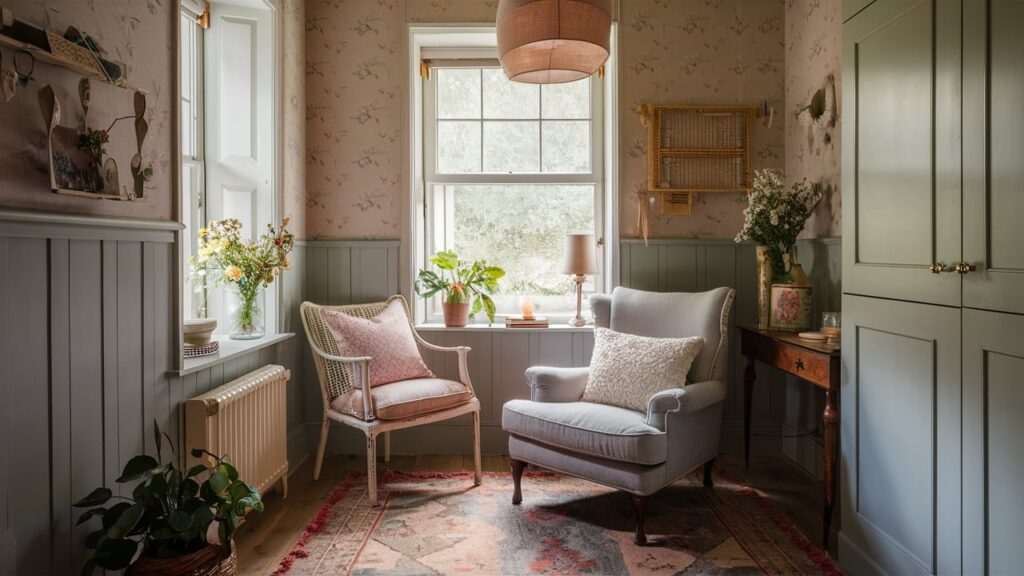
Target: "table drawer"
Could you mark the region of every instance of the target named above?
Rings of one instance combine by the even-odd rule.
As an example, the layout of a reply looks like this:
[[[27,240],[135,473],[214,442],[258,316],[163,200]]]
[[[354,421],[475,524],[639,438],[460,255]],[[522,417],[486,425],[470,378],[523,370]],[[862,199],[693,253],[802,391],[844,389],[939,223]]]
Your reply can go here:
[[[826,389],[829,385],[830,365],[830,359],[827,355],[819,354],[798,347],[781,344],[774,347],[774,354],[773,363],[775,367],[806,380]]]

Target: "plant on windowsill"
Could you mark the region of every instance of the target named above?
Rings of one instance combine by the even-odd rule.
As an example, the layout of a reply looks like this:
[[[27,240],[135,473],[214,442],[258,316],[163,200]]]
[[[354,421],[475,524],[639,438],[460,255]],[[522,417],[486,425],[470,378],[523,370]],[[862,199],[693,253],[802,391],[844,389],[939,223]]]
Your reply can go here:
[[[203,450],[192,450],[192,456],[198,458],[208,456],[212,466],[202,463],[185,470],[175,467],[174,445],[154,421],[154,432],[157,456],[139,455],[129,460],[117,482],[124,483],[139,480],[130,497],[114,496],[109,487],[98,488],[73,506],[88,509],[78,519],[78,525],[100,516],[103,526],[87,536],[86,546],[95,551],[83,567],[82,574],[89,575],[97,568],[116,570],[127,568],[128,575],[186,574],[204,576],[236,573],[236,559],[232,544],[232,535],[244,516],[253,510],[263,511],[260,494],[251,486],[240,479],[237,470],[220,457]],[[162,463],[162,438],[171,443],[172,458],[167,464]],[[109,500],[120,500],[109,507],[104,506]]]
[[[227,284],[231,289],[232,301],[229,306],[231,325],[229,336],[233,339],[257,339],[264,335],[264,319],[260,299],[264,291],[282,271],[289,268],[288,255],[294,244],[293,235],[286,229],[290,219],[285,218],[278,229],[268,223],[267,230],[258,240],[243,241],[241,236],[242,224],[236,219],[227,219],[210,222],[208,226],[199,230],[198,255],[192,259],[192,274],[193,282],[207,281],[211,284]]]
[[[490,296],[498,289],[498,280],[504,276],[505,272],[502,268],[488,265],[485,260],[478,260],[471,263],[462,263],[454,251],[440,251],[428,259],[438,268],[438,272],[427,269],[420,269],[416,286],[417,294],[425,299],[432,297],[440,292],[444,295],[442,304],[445,326],[450,327],[464,327],[468,322],[468,318],[484,310],[490,324],[494,322],[496,306]]]

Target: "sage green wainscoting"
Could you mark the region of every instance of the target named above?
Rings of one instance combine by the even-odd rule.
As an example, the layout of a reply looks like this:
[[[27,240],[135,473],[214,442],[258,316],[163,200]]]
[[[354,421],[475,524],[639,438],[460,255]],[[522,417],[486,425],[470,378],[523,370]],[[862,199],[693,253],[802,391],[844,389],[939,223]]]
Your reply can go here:
[[[503,453],[507,448],[506,437],[500,428],[500,406],[509,399],[529,397],[522,372],[531,365],[583,366],[589,363],[592,340],[590,329],[572,330],[562,328],[534,331],[487,330],[477,327],[463,330],[432,328],[421,330],[426,339],[440,344],[472,346],[470,375],[482,403],[482,439],[484,452]],[[757,306],[755,246],[735,243],[730,240],[653,240],[647,245],[636,239],[621,242],[621,284],[640,289],[663,291],[698,291],[724,285],[738,289],[733,321],[756,323]],[[397,241],[310,241],[306,243],[306,299],[319,303],[342,304],[373,301],[398,292]],[[810,471],[821,475],[821,441],[817,433],[788,439],[781,436],[821,429],[822,394],[815,387],[761,366],[755,401],[754,450],[763,453],[783,451]],[[841,245],[838,239],[799,241],[798,257],[811,277],[815,287],[815,318],[820,318],[820,310],[839,310]],[[471,451],[469,418],[393,433],[393,448],[396,452],[445,453]],[[741,384],[743,365],[733,328],[731,346],[733,357],[728,403],[723,428],[723,449],[738,452],[743,448]],[[317,439],[323,408],[316,376],[307,354],[305,392],[310,451]],[[334,425],[327,449],[332,452],[361,453],[365,444],[358,432]],[[440,354],[426,354],[428,364],[439,373],[454,375],[452,359]]]
[[[177,352],[175,323],[176,273],[175,237],[178,228],[175,224],[1,212],[0,217],[0,574],[77,574],[87,553],[82,544],[88,529],[74,526],[78,513],[70,504],[101,484],[112,487],[128,459],[141,452],[156,453],[151,430],[154,420],[180,444],[183,433],[181,401],[269,362],[288,364],[281,347],[264,349],[180,378],[170,376]],[[291,413],[289,424],[301,441],[301,415]],[[304,444],[296,442],[295,464],[304,456]],[[299,404],[296,385],[290,387],[289,403]]]

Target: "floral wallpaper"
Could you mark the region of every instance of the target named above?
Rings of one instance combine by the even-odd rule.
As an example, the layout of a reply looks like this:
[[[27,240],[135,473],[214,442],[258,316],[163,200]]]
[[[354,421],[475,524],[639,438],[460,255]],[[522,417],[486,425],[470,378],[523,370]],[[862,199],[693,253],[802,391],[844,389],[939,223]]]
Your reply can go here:
[[[823,80],[819,49],[838,40],[839,19],[832,21],[841,4],[834,0],[620,0],[614,9],[619,26],[619,189],[622,236],[637,237],[637,197],[646,198],[646,132],[636,108],[642,103],[732,105],[757,105],[765,99],[777,111],[771,128],[756,124],[751,135],[751,169],[791,167],[796,178],[812,174],[786,149],[800,119],[792,114],[798,99],[806,100]],[[373,239],[401,237],[401,200],[408,187],[405,87],[406,23],[493,23],[498,0],[307,0],[306,13],[307,228],[309,238]],[[742,225],[742,194],[707,193],[698,195],[691,216],[660,216],[654,208],[649,215],[650,237],[695,238],[732,238]],[[823,205],[818,221],[828,220],[835,193]],[[823,143],[804,155],[826,154]],[[787,75],[790,58],[800,68]],[[838,127],[833,127],[833,145],[838,146]],[[830,57],[838,58],[838,44]]]
[[[37,96],[39,90],[48,84],[52,86],[62,106],[62,126],[80,125],[83,113],[78,98],[79,75],[38,61],[27,88],[19,85],[13,100],[0,101],[0,207],[71,213],[169,220],[173,218],[171,153],[174,57],[175,1],[168,0],[6,0],[3,5],[12,10],[15,17],[58,33],[74,26],[95,38],[105,51],[108,59],[124,63],[127,81],[148,91],[146,117],[149,129],[143,148],[143,162],[151,164],[154,172],[146,186],[144,199],[133,202],[114,202],[58,195],[50,191],[45,127]],[[116,117],[132,114],[133,108],[132,93],[94,80],[92,84],[92,104],[88,116],[90,126],[104,128]],[[121,183],[130,182],[129,161],[135,149],[134,131],[129,122],[121,122],[112,131],[108,152],[118,163]],[[0,47],[4,68],[13,67],[14,51]]]
[[[620,79],[619,98],[620,210],[621,234],[625,237],[641,236],[637,222],[638,200],[647,200],[647,133],[637,110],[641,103],[671,104],[744,105],[756,106],[765,99],[778,110],[784,103],[784,6],[782,0],[622,0],[620,10]],[[691,216],[661,216],[656,205],[648,209],[650,238],[733,238],[742,225],[742,193],[705,193],[696,195]],[[769,129],[755,122],[750,137],[750,170],[784,167],[784,126],[778,117]]]
[[[283,61],[283,142],[284,146],[283,177],[283,214],[291,219],[289,228],[297,239],[306,239],[306,211],[305,200],[306,178],[306,128],[305,113],[306,91],[304,62],[306,49],[305,34],[305,0],[285,0],[282,7]]]
[[[837,0],[786,0],[786,46],[785,167],[789,181],[807,180],[821,183],[826,193],[818,209],[805,228],[804,237],[841,237],[841,212],[840,177],[841,155],[840,115],[841,95],[840,85],[842,38],[841,2]]]

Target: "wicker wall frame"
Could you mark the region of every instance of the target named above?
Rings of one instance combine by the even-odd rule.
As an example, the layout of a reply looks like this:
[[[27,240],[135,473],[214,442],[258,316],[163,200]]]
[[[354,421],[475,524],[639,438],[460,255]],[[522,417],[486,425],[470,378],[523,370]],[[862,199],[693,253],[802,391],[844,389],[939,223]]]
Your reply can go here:
[[[730,107],[691,105],[668,105],[642,104],[642,120],[648,131],[648,191],[661,193],[660,207],[663,214],[691,214],[694,194],[707,192],[748,192],[750,187],[749,150],[750,133],[757,107]]]

